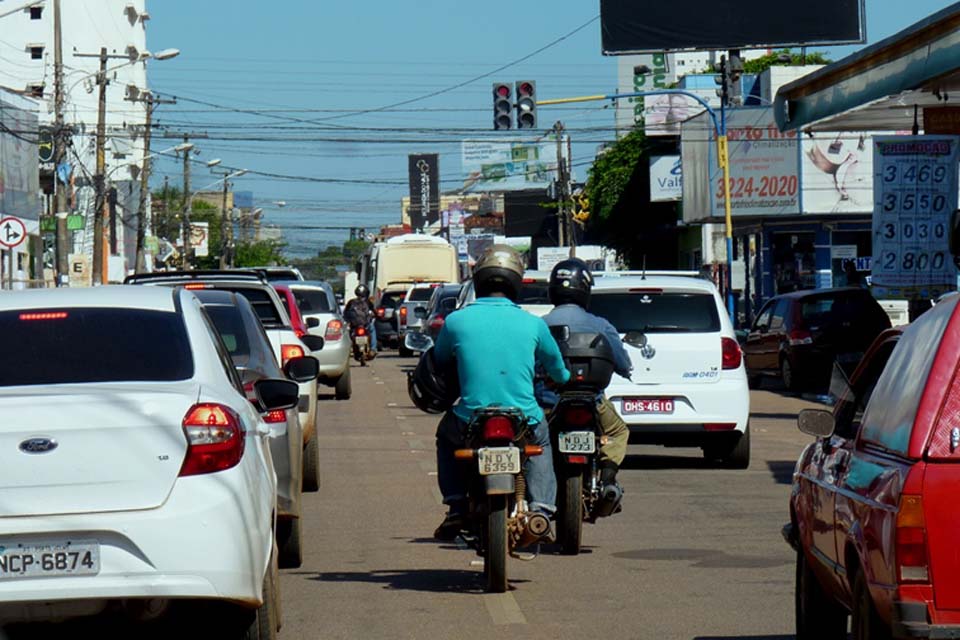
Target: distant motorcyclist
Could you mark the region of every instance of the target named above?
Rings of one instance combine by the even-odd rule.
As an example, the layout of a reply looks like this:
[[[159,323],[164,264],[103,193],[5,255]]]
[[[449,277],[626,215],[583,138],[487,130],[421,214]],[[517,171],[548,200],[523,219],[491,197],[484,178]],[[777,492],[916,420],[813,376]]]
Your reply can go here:
[[[550,301],[556,307],[543,318],[549,326],[567,326],[572,333],[598,333],[605,336],[614,352],[616,374],[629,379],[632,368],[632,364],[615,327],[608,320],[587,312],[594,278],[585,262],[574,257],[560,262],[554,266],[549,281],[548,290]],[[625,457],[629,436],[629,428],[602,392],[597,399],[597,408],[601,429],[607,440],[599,449],[601,480],[604,489],[610,488],[614,494],[619,496],[622,492],[616,481],[618,470]],[[554,394],[546,390],[540,393],[541,403],[547,406],[554,406],[557,400]]]
[[[478,260],[472,272],[477,301],[448,316],[438,336],[433,355],[440,368],[456,364],[460,388],[460,400],[443,418],[437,428],[437,461],[439,487],[449,511],[434,535],[437,539],[453,539],[463,527],[468,510],[467,489],[454,455],[455,450],[464,446],[467,427],[475,411],[492,406],[514,407],[522,411],[531,427],[532,443],[543,447],[544,454],[527,458],[524,471],[530,510],[550,517],[555,510],[557,485],[553,467],[549,428],[533,393],[534,372],[538,362],[555,382],[564,383],[570,378],[557,345],[544,321],[521,309],[515,302],[519,297],[524,268],[518,252],[506,245],[492,245]]]
[[[367,286],[360,284],[354,291],[355,297],[348,302],[344,308],[343,316],[352,329],[358,327],[366,327],[370,336],[370,348],[371,354],[375,354],[377,350],[377,340],[375,324],[376,316],[373,303]]]

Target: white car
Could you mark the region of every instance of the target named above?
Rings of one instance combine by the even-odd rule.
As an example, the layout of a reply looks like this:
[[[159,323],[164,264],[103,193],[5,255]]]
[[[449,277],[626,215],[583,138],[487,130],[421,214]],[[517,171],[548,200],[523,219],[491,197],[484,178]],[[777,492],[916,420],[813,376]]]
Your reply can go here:
[[[0,352],[0,440],[4,469],[0,485],[0,617],[1,621],[54,620],[98,613],[115,604],[142,618],[161,614],[172,600],[214,600],[230,604],[232,613],[221,621],[232,638],[273,637],[278,624],[275,540],[276,482],[267,440],[272,431],[246,396],[226,349],[192,293],[167,288],[110,286],[84,289],[46,289],[0,295],[0,327],[11,345]],[[283,410],[297,403],[297,385],[287,380],[262,380],[255,387],[263,410]]]
[[[332,288],[328,283],[320,281],[285,281],[276,283],[286,285],[293,294],[301,314],[308,327],[308,332],[324,339],[323,350],[311,353],[320,363],[319,382],[334,387],[336,400],[348,400],[352,394],[352,387],[349,363],[352,352],[351,339]]]
[[[517,303],[521,308],[538,317],[542,317],[551,311],[554,307],[549,303],[548,288],[550,272],[540,271],[525,271],[520,293]],[[476,297],[473,281],[469,280],[464,285],[457,299],[457,309],[461,308],[475,301]]]
[[[621,335],[633,365],[632,381],[615,375],[605,393],[630,428],[630,442],[702,448],[706,457],[736,468],[747,468],[750,459],[749,412],[749,390],[741,351],[731,322],[715,286],[709,281],[695,277],[675,276],[607,276],[595,279],[589,311],[610,321]]]

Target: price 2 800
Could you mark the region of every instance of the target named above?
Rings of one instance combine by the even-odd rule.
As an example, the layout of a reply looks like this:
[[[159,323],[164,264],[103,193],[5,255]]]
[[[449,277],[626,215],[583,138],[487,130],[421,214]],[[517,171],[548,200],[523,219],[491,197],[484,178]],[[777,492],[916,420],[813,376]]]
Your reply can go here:
[[[930,269],[939,270],[944,267],[946,259],[945,253],[941,251],[931,253],[907,251],[900,255],[896,252],[887,252],[883,253],[881,261],[883,271],[924,271]]]
[[[797,195],[798,185],[798,177],[794,176],[763,176],[757,179],[753,177],[745,178],[729,178],[730,194],[732,198],[755,197],[761,198],[768,197],[791,197]],[[717,189],[716,198],[720,199],[724,197],[723,181],[719,180]]]

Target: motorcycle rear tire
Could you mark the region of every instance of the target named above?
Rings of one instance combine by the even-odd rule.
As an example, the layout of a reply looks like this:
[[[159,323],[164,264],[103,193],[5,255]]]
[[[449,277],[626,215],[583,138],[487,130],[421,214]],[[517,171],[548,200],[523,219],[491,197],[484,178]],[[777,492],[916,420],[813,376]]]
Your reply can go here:
[[[560,508],[557,519],[557,534],[562,555],[578,555],[581,551],[583,523],[583,510],[582,487],[583,476],[579,469],[569,469],[562,488]]]
[[[488,499],[488,510],[485,537],[486,547],[484,557],[484,571],[486,582],[486,591],[493,593],[505,593],[508,586],[506,567],[508,554],[507,525],[507,495],[490,495]]]

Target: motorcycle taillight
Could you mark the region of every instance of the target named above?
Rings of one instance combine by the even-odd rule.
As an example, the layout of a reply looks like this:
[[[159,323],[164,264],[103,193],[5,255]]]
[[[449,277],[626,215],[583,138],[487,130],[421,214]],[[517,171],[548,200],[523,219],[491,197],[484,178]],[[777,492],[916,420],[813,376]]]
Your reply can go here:
[[[574,407],[565,407],[562,413],[562,421],[565,425],[572,426],[584,426],[592,423],[595,414],[589,408],[580,406]]]
[[[514,437],[514,425],[511,419],[504,416],[492,416],[485,421],[483,425],[483,439],[486,441],[495,441],[499,440],[508,441],[512,441]]]

